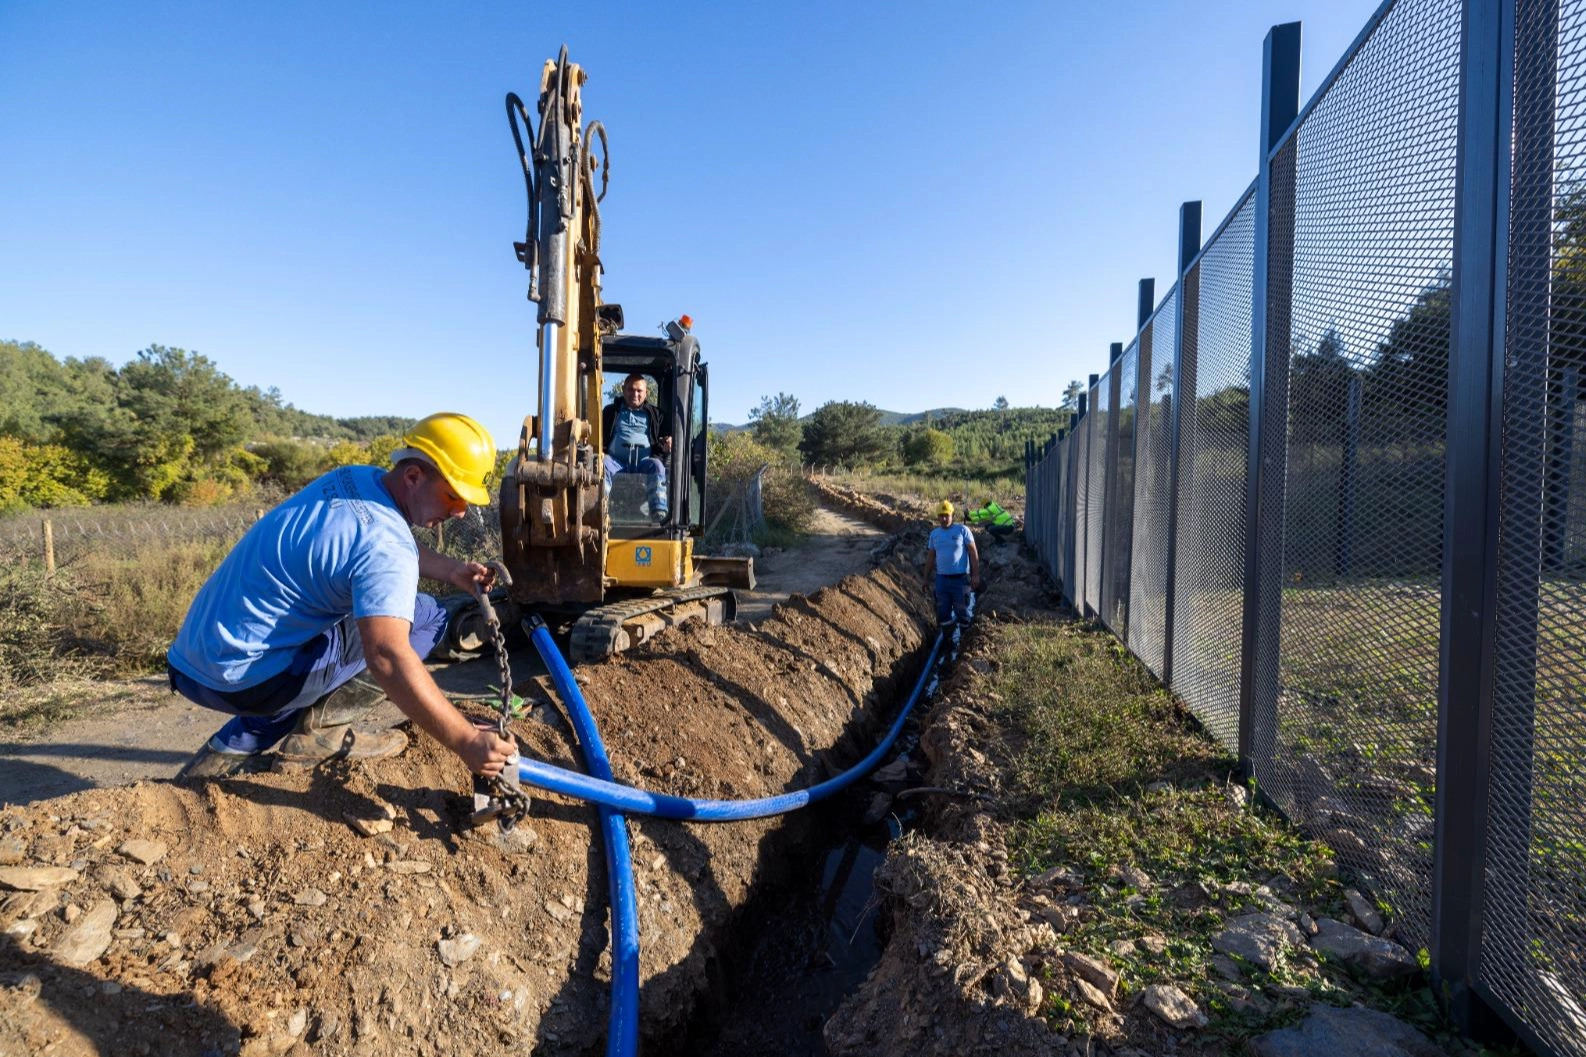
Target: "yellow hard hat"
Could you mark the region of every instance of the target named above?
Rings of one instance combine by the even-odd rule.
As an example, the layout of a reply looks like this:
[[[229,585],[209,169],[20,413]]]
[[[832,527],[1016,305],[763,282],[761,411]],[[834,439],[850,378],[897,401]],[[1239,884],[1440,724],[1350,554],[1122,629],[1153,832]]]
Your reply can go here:
[[[949,516],[953,515],[955,509],[952,503],[947,500],[943,500],[939,505],[937,510],[938,516]]]
[[[489,505],[490,495],[483,484],[495,467],[496,453],[492,438],[482,425],[468,416],[451,412],[440,412],[420,420],[402,438],[402,447],[420,453],[435,466],[460,497],[474,505]],[[404,454],[399,448],[394,457]]]

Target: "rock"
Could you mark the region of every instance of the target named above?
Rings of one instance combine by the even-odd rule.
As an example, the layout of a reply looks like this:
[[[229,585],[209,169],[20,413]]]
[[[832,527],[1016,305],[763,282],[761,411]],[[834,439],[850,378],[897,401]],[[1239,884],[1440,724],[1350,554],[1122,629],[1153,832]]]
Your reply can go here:
[[[63,919],[69,924],[74,923],[80,916],[82,912],[81,908],[74,903],[67,903],[62,912]]]
[[[1129,865],[1120,870],[1120,877],[1124,884],[1141,892],[1147,891],[1151,888],[1152,880],[1144,871],[1133,865]]]
[[[1383,920],[1373,904],[1353,887],[1345,890],[1345,899],[1350,911],[1367,931],[1375,935],[1380,935],[1384,929]]]
[[[903,755],[890,763],[875,770],[871,775],[872,780],[879,783],[906,782],[909,759],[907,755]]]
[[[1238,964],[1226,955],[1216,954],[1210,960],[1210,965],[1214,973],[1224,980],[1237,983],[1243,979],[1243,973]]]
[[[475,954],[481,945],[481,939],[470,933],[464,933],[454,938],[438,940],[437,947],[440,958],[448,967],[454,967],[467,960]]]
[[[1128,939],[1120,939],[1109,942],[1109,948],[1113,954],[1119,956],[1127,956],[1136,953],[1137,949],[1136,945],[1136,941]]]
[[[1075,952],[1066,952],[1061,957],[1062,962],[1072,972],[1096,987],[1110,999],[1116,992],[1119,981],[1119,974],[1114,970],[1100,961],[1087,955]]]
[[[1247,1045],[1254,1057],[1336,1057],[1346,1054],[1356,1057],[1443,1057],[1444,1051],[1411,1026],[1386,1013],[1362,1007],[1340,1008],[1318,1006],[1303,1022],[1295,1026],[1270,1032],[1250,1040]]]
[[[303,890],[294,895],[293,904],[301,906],[318,907],[324,905],[328,898],[322,890],[311,887]]]
[[[1239,811],[1243,811],[1248,803],[1248,792],[1243,786],[1235,785],[1230,785],[1225,787],[1224,795],[1230,806]]]
[[[1214,949],[1225,954],[1238,956],[1267,970],[1272,969],[1275,961],[1286,946],[1300,946],[1304,941],[1304,934],[1292,923],[1270,913],[1254,913],[1231,919],[1223,930],[1212,937],[1211,944]]]
[[[893,798],[890,794],[878,792],[871,796],[862,817],[862,825],[875,825],[881,822],[887,815],[891,809]]]
[[[1153,955],[1160,955],[1164,953],[1168,942],[1165,937],[1153,934],[1142,937],[1137,941],[1137,945]]]
[[[1315,936],[1319,930],[1316,921],[1307,913],[1301,912],[1298,917],[1298,923],[1301,929],[1309,936]]]
[[[565,922],[574,916],[573,911],[557,902],[552,900],[547,900],[544,905],[545,910],[558,922]]]
[[[53,888],[39,891],[18,893],[8,898],[3,905],[6,916],[16,918],[33,918],[55,909],[60,899],[60,894]]]
[[[1026,996],[1025,1010],[1033,1016],[1038,1013],[1044,1001],[1044,989],[1039,981],[1033,978],[1029,980]]]
[[[163,858],[167,851],[167,846],[161,842],[138,839],[133,839],[125,842],[117,849],[118,853],[143,865],[151,865]]]
[[[13,936],[19,939],[26,937],[34,933],[38,927],[38,921],[28,918],[13,922],[5,927],[3,931],[5,935]]]
[[[392,831],[394,822],[388,817],[373,818],[364,818],[347,813],[343,816],[349,824],[355,831],[364,836],[372,836]]]
[[[1107,994],[1082,977],[1075,976],[1070,981],[1076,994],[1083,1000],[1094,1007],[1104,1012],[1113,1012],[1112,1004]]]
[[[79,875],[77,871],[69,868],[50,866],[39,867],[0,867],[0,887],[22,892],[35,892],[69,883],[77,879]]]
[[[1330,918],[1322,918],[1318,920],[1318,933],[1310,940],[1313,947],[1343,962],[1353,969],[1373,979],[1385,980],[1411,976],[1419,971],[1419,965],[1415,957],[1399,944],[1365,933]]]
[[[386,864],[386,868],[394,873],[407,875],[428,873],[432,868],[432,864],[422,860],[396,860]]]
[[[308,1011],[304,1008],[298,1008],[287,1021],[287,1033],[294,1039],[302,1035],[307,1025]]]
[[[1152,984],[1145,989],[1142,1000],[1147,1009],[1172,1027],[1181,1029],[1198,1028],[1206,1025],[1208,1020],[1195,1003],[1176,986],[1168,984]]]
[[[0,842],[0,866],[10,866],[19,864],[25,860],[25,848],[20,840],[12,838]]]
[[[142,894],[142,889],[134,879],[132,871],[128,867],[116,865],[108,865],[100,869],[98,876],[100,883],[116,898],[123,901],[139,898]]]
[[[86,911],[57,943],[54,949],[54,957],[68,966],[79,967],[98,959],[106,950],[111,942],[111,931],[118,913],[115,901],[105,898]]]

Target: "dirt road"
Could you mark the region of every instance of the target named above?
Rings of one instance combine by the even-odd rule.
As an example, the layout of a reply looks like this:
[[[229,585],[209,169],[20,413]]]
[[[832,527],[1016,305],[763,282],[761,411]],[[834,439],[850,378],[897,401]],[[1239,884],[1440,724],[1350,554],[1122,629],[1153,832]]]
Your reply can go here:
[[[170,778],[223,719],[215,713],[196,707],[170,692],[163,676],[113,682],[85,682],[71,691],[98,702],[91,712],[27,741],[0,741],[0,804],[26,804],[87,789],[125,785],[143,779]],[[818,507],[812,533],[805,544],[765,556],[755,562],[759,589],[740,595],[740,622],[757,623],[793,594],[807,594],[870,567],[869,551],[884,537],[881,531],[844,514]],[[452,694],[479,693],[497,681],[495,661],[489,657],[435,668],[437,681]],[[522,642],[513,654],[514,678],[528,679],[544,672]],[[365,726],[387,728],[403,718],[388,704],[369,717]]]

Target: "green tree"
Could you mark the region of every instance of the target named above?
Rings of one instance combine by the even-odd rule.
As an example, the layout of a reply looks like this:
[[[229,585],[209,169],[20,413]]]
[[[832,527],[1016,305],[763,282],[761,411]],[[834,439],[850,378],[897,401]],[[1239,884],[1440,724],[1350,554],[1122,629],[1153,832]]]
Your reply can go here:
[[[997,411],[1005,411],[1009,410],[1010,404],[1005,396],[999,395],[994,402],[993,409]]]
[[[1080,395],[1085,392],[1085,388],[1078,379],[1073,379],[1064,389],[1059,409],[1068,413],[1077,413]]]
[[[803,426],[799,419],[800,404],[797,398],[784,392],[779,392],[774,396],[763,396],[758,406],[749,412],[753,435],[759,443],[784,455],[791,455],[796,452],[803,437]]]
[[[830,401],[818,408],[806,423],[799,449],[812,462],[840,464],[851,466],[872,463],[889,450],[894,442],[880,428],[881,412],[868,402]]]
[[[902,449],[905,462],[911,466],[942,466],[952,461],[955,451],[955,442],[948,433],[931,427],[911,432],[904,440]]]

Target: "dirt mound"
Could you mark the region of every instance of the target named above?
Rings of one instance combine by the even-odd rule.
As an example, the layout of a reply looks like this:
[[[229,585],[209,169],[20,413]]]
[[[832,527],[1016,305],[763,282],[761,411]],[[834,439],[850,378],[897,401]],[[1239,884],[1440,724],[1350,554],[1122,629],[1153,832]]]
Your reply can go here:
[[[913,529],[928,530],[934,523],[934,513],[926,502],[905,497],[877,496],[857,491],[835,482],[813,477],[810,482],[825,503],[889,532],[903,532]]]
[[[0,1053],[108,1054],[475,1053],[502,1046],[533,1046],[537,1053],[590,1053],[604,1038],[609,967],[605,870],[590,808],[549,795],[536,798],[531,819],[512,834],[457,835],[469,785],[460,764],[420,735],[396,760],[194,785],[157,782],[88,791],[0,813],[0,958]],[[886,708],[914,675],[933,618],[914,569],[894,564],[790,601],[759,625],[683,629],[611,662],[578,671],[620,780],[690,797],[753,797],[804,787],[841,769],[869,746]],[[642,944],[643,1032],[653,1038],[682,1023],[705,987],[717,948],[752,886],[775,877],[799,825],[796,817],[717,826],[632,822]],[[538,705],[516,730],[528,754],[571,766],[576,754],[545,687],[521,686]]]

